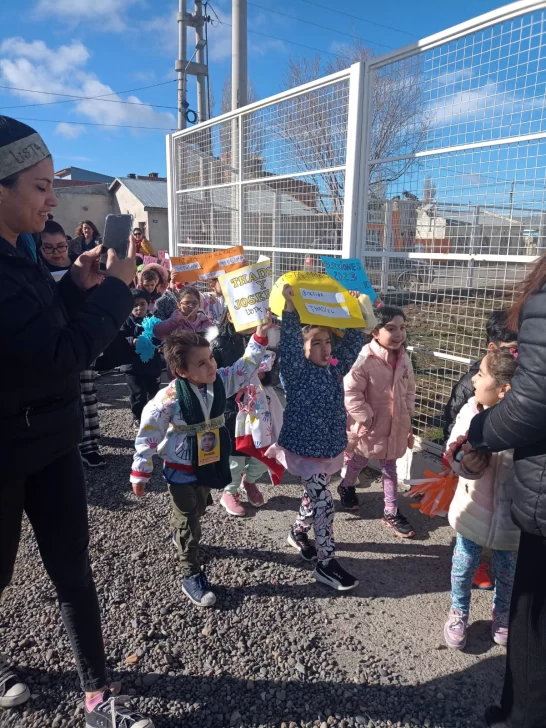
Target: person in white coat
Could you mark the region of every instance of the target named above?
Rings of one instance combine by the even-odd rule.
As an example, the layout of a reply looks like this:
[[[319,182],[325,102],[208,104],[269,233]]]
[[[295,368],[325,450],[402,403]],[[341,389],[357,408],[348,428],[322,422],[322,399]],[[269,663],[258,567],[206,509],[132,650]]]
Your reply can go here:
[[[513,354],[499,351],[490,353],[482,360],[479,370],[473,379],[475,394],[459,413],[449,439],[446,456],[453,470],[459,477],[457,489],[449,510],[449,521],[456,534],[451,576],[452,589],[451,594],[452,605],[443,631],[447,647],[463,649],[466,644],[471,594],[472,580],[479,565],[482,548],[486,547],[492,550],[492,568],[495,581],[492,633],[494,641],[506,647],[508,636],[508,620],[520,532],[511,517],[511,489],[513,477],[513,452],[507,451],[490,454],[474,452],[465,441],[473,417],[484,409],[496,405],[510,388],[510,381],[517,367],[517,360]]]

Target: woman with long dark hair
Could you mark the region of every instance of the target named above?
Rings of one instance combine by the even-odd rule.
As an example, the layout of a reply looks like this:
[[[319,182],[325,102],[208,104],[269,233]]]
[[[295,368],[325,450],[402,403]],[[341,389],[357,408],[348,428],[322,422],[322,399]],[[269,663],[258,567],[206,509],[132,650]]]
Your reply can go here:
[[[58,205],[53,190],[54,169],[51,156],[42,138],[32,128],[11,118],[0,116],[0,309],[2,313],[2,346],[0,358],[0,439],[3,448],[0,487],[0,596],[11,581],[25,512],[31,524],[45,568],[56,589],[63,621],[74,653],[85,698],[84,706],[86,728],[151,728],[152,722],[124,708],[107,688],[104,649],[98,600],[91,570],[88,551],[89,536],[85,483],[78,445],[82,435],[79,373],[90,366],[114,338],[133,305],[128,284],[135,273],[135,256],[131,245],[127,259],[121,260],[109,249],[105,274],[99,271],[100,247],[79,257],[57,285],[37,251],[31,234],[43,231],[50,209]],[[1,657],[0,660],[0,710],[23,704],[30,696],[30,690]]]
[[[76,229],[75,234],[77,236],[70,241],[70,253],[78,255],[91,250],[100,245],[100,241],[101,237],[98,229],[92,221],[88,220],[85,220],[80,222]]]
[[[507,319],[508,326],[518,332],[518,366],[509,391],[501,402],[475,416],[470,427],[468,439],[473,449],[497,452],[514,448],[514,473],[512,518],[521,530],[521,537],[510,610],[506,674],[500,708],[495,706],[487,709],[485,717],[489,728],[543,728],[546,724],[546,550],[546,253],[536,263],[523,284]]]

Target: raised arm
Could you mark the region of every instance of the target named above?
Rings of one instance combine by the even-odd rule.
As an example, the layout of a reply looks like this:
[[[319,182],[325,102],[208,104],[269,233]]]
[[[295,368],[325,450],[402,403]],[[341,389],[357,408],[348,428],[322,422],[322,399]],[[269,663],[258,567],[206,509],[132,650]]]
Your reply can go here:
[[[283,385],[286,391],[297,389],[301,374],[305,365],[304,346],[303,337],[299,315],[296,310],[293,300],[293,288],[286,284],[283,289],[283,295],[285,299],[285,305],[282,315],[280,341],[278,350],[279,360],[279,370]]]
[[[227,397],[233,396],[246,385],[257,370],[266,352],[267,342],[267,336],[260,336],[258,333],[251,337],[243,356],[232,365],[228,367],[218,368],[218,374],[222,379],[226,392]]]

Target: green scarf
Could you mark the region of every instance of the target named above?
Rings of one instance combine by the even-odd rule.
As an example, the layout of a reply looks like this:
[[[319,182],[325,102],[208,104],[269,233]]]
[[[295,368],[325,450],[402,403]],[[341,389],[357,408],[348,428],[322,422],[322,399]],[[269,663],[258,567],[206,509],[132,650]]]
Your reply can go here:
[[[231,448],[231,440],[227,428],[223,426],[219,429],[220,441],[220,458],[218,462],[199,466],[198,459],[197,436],[188,436],[188,442],[191,461],[196,473],[198,483],[203,486],[215,489],[222,489],[231,482],[230,458]],[[203,410],[197,396],[185,379],[176,378],[176,392],[181,414],[186,424],[191,425],[201,424],[204,420]],[[225,413],[226,400],[225,388],[221,379],[218,375],[213,385],[213,401],[210,413],[210,420]]]

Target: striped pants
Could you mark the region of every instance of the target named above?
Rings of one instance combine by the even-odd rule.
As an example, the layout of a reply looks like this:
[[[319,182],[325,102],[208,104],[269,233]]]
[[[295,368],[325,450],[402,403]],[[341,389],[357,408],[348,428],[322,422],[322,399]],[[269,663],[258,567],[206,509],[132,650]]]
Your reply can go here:
[[[97,390],[95,380],[96,375],[94,369],[89,369],[80,373],[81,398],[84,420],[84,434],[82,442],[80,444],[80,453],[99,452],[100,430]]]

